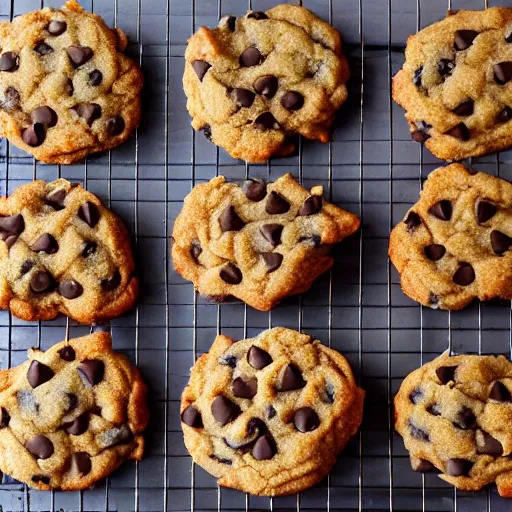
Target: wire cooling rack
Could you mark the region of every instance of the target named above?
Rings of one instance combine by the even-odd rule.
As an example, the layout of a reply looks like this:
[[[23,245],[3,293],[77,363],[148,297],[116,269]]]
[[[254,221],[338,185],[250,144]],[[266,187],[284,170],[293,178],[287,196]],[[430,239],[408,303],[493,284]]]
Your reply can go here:
[[[280,2],[271,0],[83,0],[84,7],[102,15],[108,24],[121,26],[131,38],[129,53],[141,63],[146,79],[143,125],[129,142],[111,152],[72,166],[41,165],[3,140],[0,144],[0,191],[2,195],[33,179],[53,180],[60,176],[83,184],[121,215],[133,234],[144,285],[138,309],[110,323],[115,348],[126,352],[141,368],[151,388],[152,421],[147,436],[147,455],[141,463],[126,463],[109,478],[84,492],[36,492],[4,475],[0,487],[0,511],[224,511],[273,510],[491,512],[511,511],[512,503],[500,498],[494,488],[475,493],[458,492],[431,474],[425,476],[412,472],[402,441],[393,431],[392,398],[405,375],[448,348],[455,352],[511,354],[512,347],[512,317],[510,304],[474,305],[460,312],[450,313],[422,308],[401,293],[397,274],[387,260],[387,240],[390,229],[416,200],[424,177],[441,163],[411,140],[402,110],[390,101],[390,79],[403,63],[403,48],[408,35],[441,18],[448,9],[476,9],[508,3],[479,0],[311,0],[301,2],[342,31],[352,71],[349,101],[341,109],[331,144],[302,141],[298,156],[250,167],[231,158],[191,130],[181,80],[187,38],[201,25],[214,25],[223,14],[241,15],[248,9],[265,10]],[[207,350],[219,331],[240,339],[277,324],[306,331],[347,355],[367,396],[362,430],[348,446],[325,482],[299,495],[275,499],[252,497],[236,491],[218,488],[214,479],[192,463],[183,445],[179,417],[179,399],[195,357]],[[286,301],[269,313],[260,313],[238,302],[215,305],[196,295],[191,284],[183,281],[169,263],[168,235],[185,196],[194,184],[220,174],[239,180],[248,175],[273,179],[290,170],[305,185],[324,184],[327,199],[363,217],[363,229],[339,248],[334,269],[322,277],[307,294]],[[0,363],[3,368],[23,362],[28,346],[46,347],[65,338],[86,334],[90,330],[61,318],[51,322],[27,323],[0,312]],[[0,17],[3,21],[43,6],[60,6],[60,2],[33,0],[0,0]],[[504,153],[473,160],[474,167],[505,178],[512,178],[512,158]]]

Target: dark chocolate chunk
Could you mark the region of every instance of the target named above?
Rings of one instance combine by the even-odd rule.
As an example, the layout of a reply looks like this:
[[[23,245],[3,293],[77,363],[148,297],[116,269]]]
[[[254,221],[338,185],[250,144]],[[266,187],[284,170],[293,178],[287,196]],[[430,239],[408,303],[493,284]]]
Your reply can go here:
[[[461,476],[469,476],[469,474],[473,465],[472,461],[465,459],[458,458],[449,459],[446,463],[446,467],[445,472],[447,475],[456,477]]]
[[[495,119],[496,124],[497,123],[503,123],[508,122],[511,118],[512,120],[512,110],[509,106],[505,106],[497,115]]]
[[[473,43],[474,39],[478,36],[479,32],[472,30],[457,30],[455,33],[454,44],[454,48],[459,51],[465,50],[470,47]]]
[[[421,441],[430,442],[429,434],[427,432],[416,426],[411,422],[409,422],[409,425],[410,433],[414,438],[419,440]]]
[[[406,223],[408,231],[412,234],[412,233],[415,229],[417,227],[422,224],[421,223],[421,219],[419,215],[415,212],[410,211],[408,215],[404,222]]]
[[[0,407],[1,414],[0,417],[0,428],[6,428],[9,424],[10,420],[10,416],[6,409],[4,407]]]
[[[470,100],[464,102],[460,104],[454,109],[451,111],[455,114],[459,116],[464,117],[472,115],[474,110],[474,101],[470,99]]]
[[[4,239],[8,237],[5,235],[19,235],[24,231],[25,227],[24,220],[21,214],[13,214],[15,215],[4,217],[0,217],[0,239]]]
[[[269,196],[266,203],[265,209],[266,213],[274,215],[275,214],[282,214],[288,212],[290,208],[290,203],[278,193],[274,191],[272,191]]]
[[[67,23],[64,21],[56,20],[52,20],[49,24],[47,28],[47,29],[50,34],[54,36],[58,36],[65,32],[67,27]]]
[[[491,246],[495,254],[500,255],[504,254],[508,250],[512,244],[512,238],[501,232],[497,230],[493,230],[490,236],[490,240]]]
[[[318,213],[322,210],[323,201],[321,196],[316,195],[312,195],[307,198],[299,210],[298,215],[301,216],[307,216],[312,215]]]
[[[72,465],[75,466],[78,471],[84,476],[88,474],[91,470],[92,466],[90,457],[88,453],[84,452],[75,452],[72,456]]]
[[[93,55],[93,51],[90,47],[82,46],[71,46],[67,48],[67,52],[68,56],[74,67],[78,67],[84,64],[91,59]]]
[[[453,276],[453,281],[457,284],[461,286],[467,286],[471,284],[475,279],[475,273],[473,267],[468,263],[464,262],[460,264],[458,269]]]
[[[46,137],[46,130],[44,125],[39,123],[30,126],[23,130],[22,134],[22,138],[24,142],[28,145],[32,147],[37,147],[41,145],[44,141]]]
[[[478,202],[477,208],[477,212],[476,212],[478,223],[482,224],[486,222],[496,214],[497,210],[496,206],[484,200]]]
[[[258,11],[253,11],[247,14],[247,18],[251,19],[260,20],[268,19],[268,17],[264,12]]]
[[[228,15],[226,16],[225,16],[219,20],[219,27],[223,24],[225,24],[230,31],[230,32],[234,32],[236,28],[236,19],[238,19],[234,16]]]
[[[261,61],[262,56],[260,52],[257,48],[253,47],[249,47],[241,54],[239,60],[240,66],[245,67],[250,67],[258,65]]]
[[[426,408],[426,411],[434,416],[440,416],[441,414],[441,409],[439,405],[440,404],[434,403]]]
[[[451,381],[455,381],[454,375],[457,368],[457,366],[443,366],[436,369],[436,374],[441,383],[441,384],[445,385],[449,383]]]
[[[44,271],[38,271],[32,276],[30,284],[32,291],[36,293],[44,293],[53,290],[55,284],[53,278],[48,272]]]
[[[274,247],[278,246],[281,242],[281,236],[284,225],[283,227],[281,224],[266,224],[260,227],[260,231],[264,238]]]
[[[82,257],[86,258],[91,255],[95,253],[97,249],[97,243],[95,242],[87,242],[84,247],[81,253]]]
[[[491,389],[490,393],[489,398],[500,402],[512,402],[511,394],[507,387],[501,381],[496,381]]]
[[[247,360],[250,365],[255,369],[260,370],[271,364],[273,362],[272,358],[269,353],[262,349],[254,345],[252,345],[247,354]]]
[[[208,70],[211,68],[211,65],[207,62],[203,60],[194,60],[192,63],[192,67],[194,70],[199,80],[202,82],[203,79]]]
[[[421,389],[417,388],[416,388],[410,393],[409,397],[409,401],[410,399],[411,403],[416,404],[420,403],[423,398],[424,395]]]
[[[415,141],[421,143],[425,142],[427,140],[431,137],[425,130],[417,130],[412,132],[411,133],[411,138]]]
[[[440,75],[446,79],[446,77],[451,75],[453,70],[455,67],[455,62],[452,60],[445,58],[441,58],[438,64],[438,71]]]
[[[87,385],[93,386],[97,384],[103,380],[104,376],[105,366],[103,361],[95,359],[84,359],[80,364],[77,369],[83,382]]]
[[[89,413],[87,412],[78,417],[71,423],[67,424],[65,427],[66,432],[72,435],[76,436],[81,435],[87,431],[89,424]]]
[[[255,97],[255,93],[247,89],[240,88],[236,88],[233,90],[237,103],[241,106],[246,108],[252,106]]]
[[[283,255],[279,253],[266,252],[261,254],[267,268],[267,273],[271,273],[278,269],[281,265],[283,260]]]
[[[266,413],[267,419],[271,419],[275,417],[277,413],[276,409],[271,405],[270,404],[267,408]]]
[[[187,425],[194,428],[203,428],[202,418],[200,413],[193,405],[189,405],[181,414],[181,421]]]
[[[498,84],[503,85],[510,81],[512,77],[512,62],[500,62],[502,63],[495,64],[493,69],[494,71],[494,79]]]
[[[100,283],[102,288],[106,291],[112,291],[114,290],[120,285],[121,281],[121,276],[118,270],[116,270],[113,275],[112,277],[102,279]]]
[[[86,202],[85,204],[81,205],[78,212],[78,216],[81,220],[85,222],[92,228],[97,224],[100,218],[100,214],[99,210],[96,205],[91,202]]]
[[[282,373],[280,381],[277,385],[276,388],[279,392],[283,392],[295,390],[303,388],[306,384],[306,382],[303,378],[301,371],[297,367],[290,362],[285,368]]]
[[[218,457],[217,455],[213,454],[208,456],[210,457],[210,458],[222,464],[228,465],[232,465],[232,460],[224,458]]]
[[[227,398],[223,396],[217,396],[213,401],[211,407],[211,411],[213,416],[218,423],[222,426],[224,426],[229,423],[236,419],[242,412],[239,406]]]
[[[33,475],[31,478],[32,482],[37,483],[42,483],[48,485],[49,485],[51,480],[49,476],[44,475],[40,474],[36,474],[38,475]]]
[[[450,221],[452,214],[452,206],[450,200],[441,200],[429,208],[428,212],[432,215],[441,220],[446,221]]]
[[[242,189],[248,199],[252,201],[257,202],[261,201],[266,195],[266,188],[267,186],[265,181],[260,179],[250,179],[243,182]]]
[[[34,50],[37,53],[41,56],[44,56],[53,53],[53,48],[42,40],[35,45]]]
[[[80,297],[83,293],[83,288],[81,284],[75,280],[66,280],[61,282],[58,286],[58,291],[60,295],[70,300]]]
[[[0,71],[11,72],[16,71],[19,67],[19,56],[15,53],[10,51],[3,53],[0,57]]]
[[[258,78],[254,81],[253,86],[254,90],[259,94],[263,96],[267,99],[272,99],[277,91],[278,87],[278,79],[274,76],[270,75],[266,75]]]
[[[125,122],[122,117],[118,115],[107,120],[106,126],[107,132],[110,136],[115,136],[119,135],[124,131],[125,127]]]
[[[36,435],[25,443],[26,449],[34,456],[38,459],[46,459],[52,456],[54,452],[54,447],[52,442],[46,437],[42,435]]]
[[[475,415],[471,409],[467,407],[463,406],[456,416],[454,424],[455,426],[465,430],[471,429],[476,426],[477,419]]]
[[[432,244],[424,248],[424,252],[428,259],[432,260],[433,261],[437,261],[442,258],[445,254],[446,250],[444,246],[439,244]]]
[[[257,117],[254,121],[254,125],[260,128],[265,129],[278,129],[280,128],[279,124],[274,117],[270,112],[264,112]]]
[[[100,105],[93,103],[82,103],[73,108],[78,115],[85,120],[90,127],[93,123],[93,122],[101,117],[102,111]]]
[[[232,388],[233,396],[241,398],[252,399],[256,395],[257,391],[257,381],[256,377],[250,378],[237,377],[233,382]]]
[[[320,420],[316,412],[312,408],[308,407],[304,407],[297,410],[294,415],[293,422],[296,429],[300,432],[304,433],[312,431],[316,429],[320,424]]]
[[[228,366],[234,369],[237,365],[237,361],[238,363],[237,357],[232,355],[227,355],[229,356],[221,356],[219,359],[219,364],[226,366]]]
[[[480,445],[477,441],[477,453],[490,455],[496,457],[500,457],[503,453],[503,446],[500,441],[499,441],[486,432],[484,431],[480,431],[484,442]]]
[[[44,252],[48,254],[53,254],[57,252],[59,248],[58,244],[54,237],[50,233],[46,233],[41,235],[31,247],[34,252]]]
[[[8,86],[4,93],[4,99],[0,103],[0,107],[5,110],[10,111],[14,110],[19,106],[20,100],[20,95],[17,89],[11,86]]]
[[[453,137],[454,137],[463,141],[468,141],[470,138],[470,134],[469,130],[465,124],[463,123],[459,123],[459,124],[453,127],[449,130],[444,133]]]
[[[240,231],[245,225],[245,223],[237,214],[234,207],[231,205],[225,208],[218,218],[221,229],[223,232],[232,231]]]
[[[252,453],[253,457],[257,460],[267,460],[272,459],[277,452],[277,448],[274,439],[268,433],[258,438],[253,448]]]
[[[22,265],[20,271],[20,275],[22,276],[29,272],[34,266],[35,264],[35,262],[31,260],[26,260]]]
[[[414,467],[414,471],[423,473],[434,472],[439,472],[435,466],[429,461],[424,459],[420,459],[419,463]]]
[[[62,189],[55,189],[46,196],[45,199],[46,204],[50,206],[56,210],[60,210],[64,209],[64,201],[67,195],[66,190]]]
[[[66,345],[66,346],[59,350],[58,353],[60,358],[66,361],[71,362],[69,361],[74,361],[76,357],[76,354],[74,350],[71,345]]]
[[[89,73],[88,78],[88,84],[92,86],[98,86],[101,84],[103,76],[100,70],[96,69],[94,69]]]
[[[422,80],[421,78],[423,70],[423,67],[419,67],[421,68],[416,69],[413,76],[413,84],[419,87],[422,85]]]
[[[58,117],[55,111],[51,108],[47,106],[42,106],[32,111],[31,118],[33,123],[39,123],[44,125],[47,127],[54,127],[57,123]]]
[[[288,91],[282,96],[281,100],[281,104],[285,109],[293,111],[301,109],[304,103],[304,99],[303,95],[298,92],[294,91]]]
[[[243,277],[240,269],[231,263],[229,263],[225,266],[224,266],[220,272],[220,278],[224,281],[229,284],[237,285],[241,282]]]

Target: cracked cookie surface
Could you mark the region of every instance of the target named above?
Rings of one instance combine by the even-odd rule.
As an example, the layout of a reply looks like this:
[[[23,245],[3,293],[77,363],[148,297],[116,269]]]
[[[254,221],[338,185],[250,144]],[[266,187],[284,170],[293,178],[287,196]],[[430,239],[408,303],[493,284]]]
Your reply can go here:
[[[505,149],[512,144],[512,8],[493,7],[482,11],[468,11],[464,10],[449,14],[446,19],[427,27],[408,39],[405,64],[393,79],[393,99],[405,109],[413,140],[424,143],[435,156],[444,160],[452,161]]]
[[[224,335],[218,335],[209,352],[200,356],[192,370],[189,384],[183,392],[180,409],[185,443],[195,462],[219,479],[219,485],[235,488],[252,494],[276,496],[295,493],[310,487],[325,477],[334,464],[337,456],[357,430],[362,418],[364,391],[357,387],[349,364],[341,354],[324,346],[310,336],[288,329],[277,327],[262,333],[256,337],[235,342]]]
[[[390,236],[389,251],[390,258],[400,274],[402,289],[406,295],[426,306],[451,310],[461,309],[477,298],[485,302],[497,298],[512,299],[512,233],[512,184],[506,181],[481,172],[470,171],[460,164],[452,164],[432,172],[425,183],[418,202],[409,211],[402,222],[395,226]]]
[[[336,111],[347,98],[346,83],[349,77],[348,62],[341,52],[339,32],[304,8],[283,3],[265,12],[248,11],[243,17],[225,16],[214,30],[203,26],[190,38],[185,55],[184,89],[188,99],[187,108],[191,116],[193,129],[203,131],[213,143],[224,148],[232,157],[252,162],[262,162],[273,156],[287,156],[297,149],[296,134],[327,143]]]
[[[20,186],[8,197],[0,197],[0,308],[9,309],[16,316],[25,320],[49,320],[62,313],[81,323],[91,323],[117,316],[134,306],[138,291],[138,278],[133,274],[135,270],[129,236],[120,219],[101,204],[98,198],[78,185],[73,185],[63,178],[47,184],[43,181],[36,181]]]
[[[420,472],[437,472],[441,478],[462,490],[478,490],[490,483],[496,482],[500,496],[512,497],[512,430],[510,426],[512,422],[512,363],[504,357],[464,355],[451,357],[447,353],[424,365],[407,376],[395,398],[395,428],[402,436],[410,455],[412,468]]]
[[[333,260],[330,254],[330,246],[353,234],[359,227],[360,221],[356,216],[325,201],[322,197],[322,187],[313,187],[310,194],[289,173],[270,183],[256,179],[247,180],[241,185],[227,182],[222,175],[208,182],[197,185],[185,199],[183,208],[174,224],[172,255],[175,268],[184,278],[192,281],[199,293],[221,299],[231,295],[262,311],[269,310],[287,296],[302,293],[309,289],[316,278],[332,266]]]
[[[127,459],[141,460],[144,449],[143,431],[147,424],[149,415],[146,403],[147,389],[139,372],[126,357],[113,351],[109,333],[98,332],[88,336],[58,343],[44,352],[31,348],[28,353],[29,359],[19,366],[6,370],[0,370],[0,470],[27,485],[43,490],[56,489],[68,490],[85,489],[108,475]]]
[[[47,8],[18,16],[11,22],[0,22],[0,135],[8,138],[10,142],[44,162],[66,164],[79,160],[92,153],[112,148],[127,139],[131,131],[138,125],[140,117],[140,93],[143,81],[142,75],[136,63],[122,54],[127,44],[126,36],[120,29],[110,30],[98,15],[85,12],[75,1],[70,0],[60,9]]]

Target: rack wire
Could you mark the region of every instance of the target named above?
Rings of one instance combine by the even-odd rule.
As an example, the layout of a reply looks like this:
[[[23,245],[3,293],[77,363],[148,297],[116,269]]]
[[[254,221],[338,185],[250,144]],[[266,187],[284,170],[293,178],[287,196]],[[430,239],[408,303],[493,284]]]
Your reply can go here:
[[[501,3],[496,0],[305,0],[300,2],[342,31],[352,71],[349,100],[341,110],[332,142],[325,145],[302,140],[298,156],[261,165],[248,165],[232,159],[191,130],[181,83],[186,39],[201,25],[213,25],[225,14],[241,15],[248,9],[265,10],[280,2],[276,0],[83,0],[83,6],[102,15],[109,24],[121,26],[130,37],[129,53],[140,62],[147,80],[142,125],[129,142],[107,154],[88,159],[84,164],[68,166],[43,166],[4,141],[0,145],[0,192],[3,196],[27,180],[65,178],[82,183],[122,216],[133,234],[144,285],[140,304],[133,312],[110,323],[115,348],[127,353],[141,368],[152,389],[152,417],[146,458],[139,464],[125,463],[118,471],[89,491],[63,493],[34,491],[4,475],[0,487],[0,511],[170,511],[287,510],[447,512],[475,511],[500,512],[510,509],[493,488],[476,493],[458,492],[432,475],[419,475],[411,470],[401,439],[394,433],[391,400],[405,374],[444,351],[512,354],[512,304],[475,305],[454,314],[422,308],[402,295],[397,275],[386,256],[388,232],[414,202],[428,173],[442,163],[410,140],[403,113],[390,99],[391,77],[402,65],[406,36],[445,16],[447,9],[480,9]],[[363,426],[344,452],[328,478],[318,486],[299,495],[273,499],[250,496],[217,486],[215,480],[192,462],[183,445],[179,417],[179,398],[193,363],[220,332],[241,339],[278,324],[306,331],[344,354],[350,359],[360,385],[368,391]],[[306,186],[321,183],[329,200],[363,217],[363,229],[339,249],[335,267],[302,297],[290,299],[266,315],[237,302],[216,305],[197,295],[174,271],[169,261],[168,237],[184,196],[195,184],[220,174],[237,179],[257,175],[271,180],[290,170]],[[35,345],[44,349],[60,339],[86,334],[90,329],[61,318],[51,322],[26,323],[0,311],[0,365],[5,368],[24,361],[26,348]],[[34,0],[0,0],[0,20],[10,20],[16,15],[45,6],[59,6],[61,2]],[[504,153],[473,160],[474,167],[508,179],[512,178],[511,159]]]

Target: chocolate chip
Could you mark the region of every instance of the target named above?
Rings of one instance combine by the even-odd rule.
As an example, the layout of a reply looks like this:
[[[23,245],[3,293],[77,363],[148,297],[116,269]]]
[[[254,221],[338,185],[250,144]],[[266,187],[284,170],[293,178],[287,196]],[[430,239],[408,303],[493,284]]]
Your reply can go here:
[[[495,254],[500,255],[504,254],[508,250],[512,244],[512,238],[501,232],[497,230],[492,230],[490,237],[491,246]]]
[[[281,224],[266,224],[260,227],[260,231],[264,238],[274,247],[278,246],[281,242],[281,236],[284,225],[283,227]]]
[[[246,196],[250,201],[258,202],[262,200],[266,195],[266,188],[267,186],[265,181],[260,179],[250,179],[243,182],[242,189]]]
[[[449,130],[443,133],[446,135],[449,135],[463,141],[468,141],[470,138],[470,134],[469,130],[465,124],[463,123],[459,123],[459,124],[455,126]]]
[[[316,412],[312,408],[308,407],[304,407],[297,410],[294,415],[293,422],[296,429],[300,432],[304,433],[312,431],[316,429],[320,424],[320,420]]]
[[[270,112],[264,112],[257,117],[254,122],[254,125],[260,128],[265,129],[278,129],[280,128],[279,124],[274,117]]]
[[[235,285],[239,284],[242,280],[242,273],[239,268],[232,264],[233,263],[229,263],[225,266],[224,266],[220,272],[220,278],[227,283]]]
[[[1,101],[0,105],[4,110],[11,111],[15,109],[19,106],[20,100],[20,95],[18,90],[11,86],[6,89],[4,93],[4,97],[3,101]]]
[[[245,225],[244,221],[236,214],[235,208],[231,205],[232,206],[227,206],[218,218],[221,229],[223,232],[232,231],[240,231]]]
[[[272,459],[277,452],[277,448],[274,440],[269,434],[265,434],[258,439],[255,444],[252,451],[252,456],[257,460],[267,460]]]
[[[100,218],[100,214],[99,210],[96,205],[91,202],[86,202],[85,204],[81,205],[78,212],[78,216],[81,220],[85,222],[92,228],[97,224]]]
[[[436,369],[436,374],[441,383],[441,384],[445,385],[449,383],[451,381],[455,381],[454,375],[457,368],[457,366],[443,366]]]
[[[409,399],[411,403],[416,404],[420,403],[423,398],[423,393],[421,389],[415,388],[409,395]]]
[[[74,361],[76,357],[76,354],[74,350],[71,345],[66,345],[66,346],[59,350],[58,353],[60,358],[66,361],[71,362],[69,361]]]
[[[233,90],[237,103],[241,106],[246,108],[252,106],[255,97],[255,93],[247,89],[240,88],[236,88]]]
[[[266,252],[261,254],[267,268],[267,273],[271,273],[278,269],[281,265],[283,260],[283,255],[279,253]]]
[[[421,225],[421,220],[420,216],[416,213],[411,211],[408,215],[404,222],[407,226],[407,229],[411,235],[415,228]]]
[[[251,399],[257,394],[257,379],[253,377],[254,378],[248,378],[238,377],[233,381],[232,390],[233,394],[235,397]]]
[[[493,69],[494,71],[494,79],[498,84],[503,85],[510,81],[512,77],[512,62],[500,62],[502,63],[495,64]]]
[[[44,56],[53,53],[53,48],[49,45],[44,42],[45,41],[39,41],[34,48],[34,51],[40,55],[40,56]]]
[[[415,141],[421,143],[423,143],[431,137],[426,131],[422,130],[417,130],[412,132],[411,133],[411,138]]]
[[[469,263],[461,262],[458,269],[453,276],[453,281],[457,284],[461,286],[467,286],[471,284],[475,279],[475,273],[473,267]]]
[[[321,196],[316,195],[312,195],[307,198],[299,210],[298,215],[301,216],[307,216],[312,215],[318,213],[322,210],[323,201]]]
[[[228,366],[234,369],[237,365],[237,361],[238,363],[237,357],[232,355],[227,355],[229,356],[221,356],[219,359],[219,364],[226,366]]]
[[[49,24],[47,28],[48,31],[51,35],[56,36],[60,35],[65,32],[67,27],[67,23],[65,21],[53,20],[52,20]]]
[[[84,476],[88,474],[91,470],[92,466],[90,457],[88,453],[84,452],[75,452],[72,456],[72,465],[75,466],[78,471]]]
[[[47,233],[41,235],[31,247],[31,250],[35,252],[44,252],[48,254],[53,254],[57,252],[59,248],[58,242],[56,240],[51,234]]]
[[[54,452],[54,447],[52,442],[46,437],[42,435],[36,435],[25,443],[26,449],[34,456],[39,459],[46,459],[52,456]]]
[[[234,32],[236,28],[236,17],[234,16],[227,15],[220,19],[218,25],[220,26],[225,24],[230,31],[230,32]]]
[[[276,409],[271,405],[269,405],[266,410],[266,413],[267,419],[271,419],[275,417],[277,413]]]
[[[78,282],[74,280],[67,280],[61,282],[58,286],[58,291],[60,295],[66,298],[71,300],[80,297],[83,293],[83,289],[82,285]]]
[[[440,404],[434,403],[426,408],[426,411],[430,414],[434,416],[441,416],[441,409],[439,405]]]
[[[107,120],[106,126],[108,134],[112,136],[116,136],[121,134],[125,128],[125,123],[124,119],[120,116],[116,116]]]
[[[496,206],[488,202],[484,201],[479,201],[477,208],[477,219],[479,224],[482,224],[486,222],[496,214],[497,210]]]
[[[181,414],[181,421],[187,425],[194,428],[203,428],[202,418],[200,413],[193,405],[189,405]]]
[[[54,287],[54,282],[52,276],[48,272],[44,271],[38,271],[32,276],[30,284],[32,291],[36,293],[43,293],[51,291]]]
[[[257,11],[253,11],[247,14],[247,18],[251,19],[260,20],[268,19],[268,16],[263,12]]]
[[[31,478],[32,482],[37,483],[42,483],[48,485],[50,484],[50,477],[45,475],[39,474],[35,475],[34,474]]]
[[[16,71],[19,67],[19,57],[16,53],[12,52],[4,52],[0,57],[0,71],[11,72]]]
[[[88,84],[92,86],[98,86],[101,84],[103,76],[100,70],[96,69],[95,69],[89,73],[88,78]]]
[[[266,203],[265,209],[266,213],[273,215],[278,214],[282,214],[288,212],[290,208],[290,203],[279,194],[273,191],[272,191],[269,196]]]
[[[200,128],[200,129],[205,137],[208,141],[212,142],[212,134],[210,125],[204,125],[204,126]]]
[[[1,413],[0,418],[0,428],[6,428],[9,424],[10,420],[10,416],[6,409],[3,407],[0,408]]]
[[[211,65],[207,62],[203,60],[194,60],[191,65],[195,72],[199,80],[202,82],[203,79],[208,70],[211,68]]]
[[[227,398],[223,396],[217,396],[213,401],[211,407],[211,411],[213,416],[218,423],[222,426],[224,426],[229,423],[236,419],[242,412],[238,405],[233,402]]]
[[[469,100],[460,104],[454,109],[451,111],[455,114],[462,117],[469,116],[473,114],[474,108],[474,104],[473,100]]]
[[[13,214],[15,215],[4,217],[0,217],[0,239],[4,239],[7,237],[4,235],[19,235],[24,231],[25,227],[23,216],[20,214]]]
[[[432,260],[433,261],[437,261],[442,258],[445,254],[446,250],[444,246],[439,244],[432,244],[424,248],[424,252],[428,259]]]
[[[495,119],[496,124],[497,123],[503,123],[508,122],[511,118],[512,120],[512,108],[505,106],[497,115]]]
[[[202,248],[198,239],[194,239],[191,244],[190,253],[195,262],[199,264],[199,257],[203,251]]]
[[[432,472],[439,472],[435,466],[429,461],[424,459],[420,459],[419,461],[413,469],[414,471],[423,473]]]
[[[250,67],[258,65],[261,61],[262,56],[260,52],[257,48],[253,47],[249,47],[240,55],[239,62],[242,67]]]
[[[29,272],[35,265],[35,262],[31,260],[26,260],[22,265],[20,271],[20,275],[22,276]]]
[[[95,253],[97,248],[97,243],[95,242],[87,242],[84,247],[81,253],[82,257],[86,258]]]
[[[447,475],[456,477],[461,476],[469,476],[469,473],[474,463],[466,459],[456,458],[452,458],[454,459],[449,459],[446,463],[446,467],[445,472]]]
[[[32,147],[37,147],[41,145],[44,141],[46,137],[46,130],[44,125],[38,123],[24,129],[22,133],[22,138],[24,142],[28,145]]]
[[[64,209],[64,201],[67,195],[66,190],[62,189],[56,189],[49,193],[45,198],[45,203],[52,207],[52,208],[56,210],[60,210]]]
[[[69,58],[74,66],[74,67],[78,67],[84,64],[91,59],[93,55],[93,51],[90,47],[82,46],[71,46],[67,48],[67,53]]]
[[[73,108],[78,115],[86,121],[90,127],[93,123],[93,122],[101,117],[102,110],[99,104],[93,103],[82,103]]]
[[[452,215],[452,206],[450,200],[441,200],[429,208],[428,212],[432,215],[441,220],[446,221],[450,220]]]
[[[423,67],[419,67],[421,68],[416,69],[413,76],[413,84],[419,87],[422,85],[422,80],[421,78],[423,70]]]
[[[413,423],[409,422],[409,425],[410,433],[414,438],[419,440],[421,441],[430,442],[429,434],[425,431],[414,425]]]
[[[102,288],[106,291],[112,291],[114,290],[120,285],[121,281],[121,276],[118,270],[116,270],[113,275],[112,277],[102,279],[100,283]]]
[[[454,48],[459,51],[465,50],[471,46],[474,40],[479,34],[477,31],[469,30],[457,30],[455,33],[454,44]]]
[[[267,76],[262,76],[256,79],[253,84],[253,87],[256,92],[257,93],[263,96],[267,99],[272,99],[277,91],[278,87],[278,80],[275,76],[269,75],[265,75]]]
[[[486,432],[484,431],[480,431],[482,438],[483,443],[478,443],[478,435],[477,438],[477,453],[490,455],[496,457],[503,455],[503,447],[500,441],[499,441]]]
[[[511,394],[507,387],[500,381],[496,381],[491,389],[490,393],[489,398],[500,402],[512,402]]]
[[[103,380],[104,376],[105,366],[103,361],[94,359],[84,359],[80,364],[77,369],[84,384],[89,384],[93,386],[97,384]]]
[[[33,123],[39,123],[48,127],[52,127],[56,125],[58,118],[56,112],[51,108],[47,106],[42,106],[32,111],[31,118]]]
[[[87,431],[89,424],[89,413],[87,412],[78,417],[70,424],[66,425],[65,429],[67,433],[77,436],[82,434]]]
[[[232,460],[224,458],[218,457],[217,455],[213,454],[208,456],[210,457],[210,458],[222,464],[228,465],[232,465]]]
[[[463,406],[461,410],[457,414],[455,420],[454,425],[464,430],[472,429],[476,424],[476,416],[470,408]]]
[[[260,370],[271,364],[273,360],[269,353],[262,349],[254,345],[252,345],[247,354],[247,360],[250,365],[255,369]]]
[[[449,59],[444,58],[439,60],[438,67],[438,71],[441,76],[445,78],[448,76],[450,76],[452,72],[455,67],[455,63],[454,61]]]
[[[281,104],[285,109],[293,111],[301,109],[304,103],[304,99],[303,95],[298,92],[294,91],[288,91],[282,96],[281,100]]]
[[[291,391],[303,388],[306,384],[306,381],[303,379],[301,371],[294,365],[290,362],[285,368],[282,374],[280,381],[276,387],[279,392]]]

